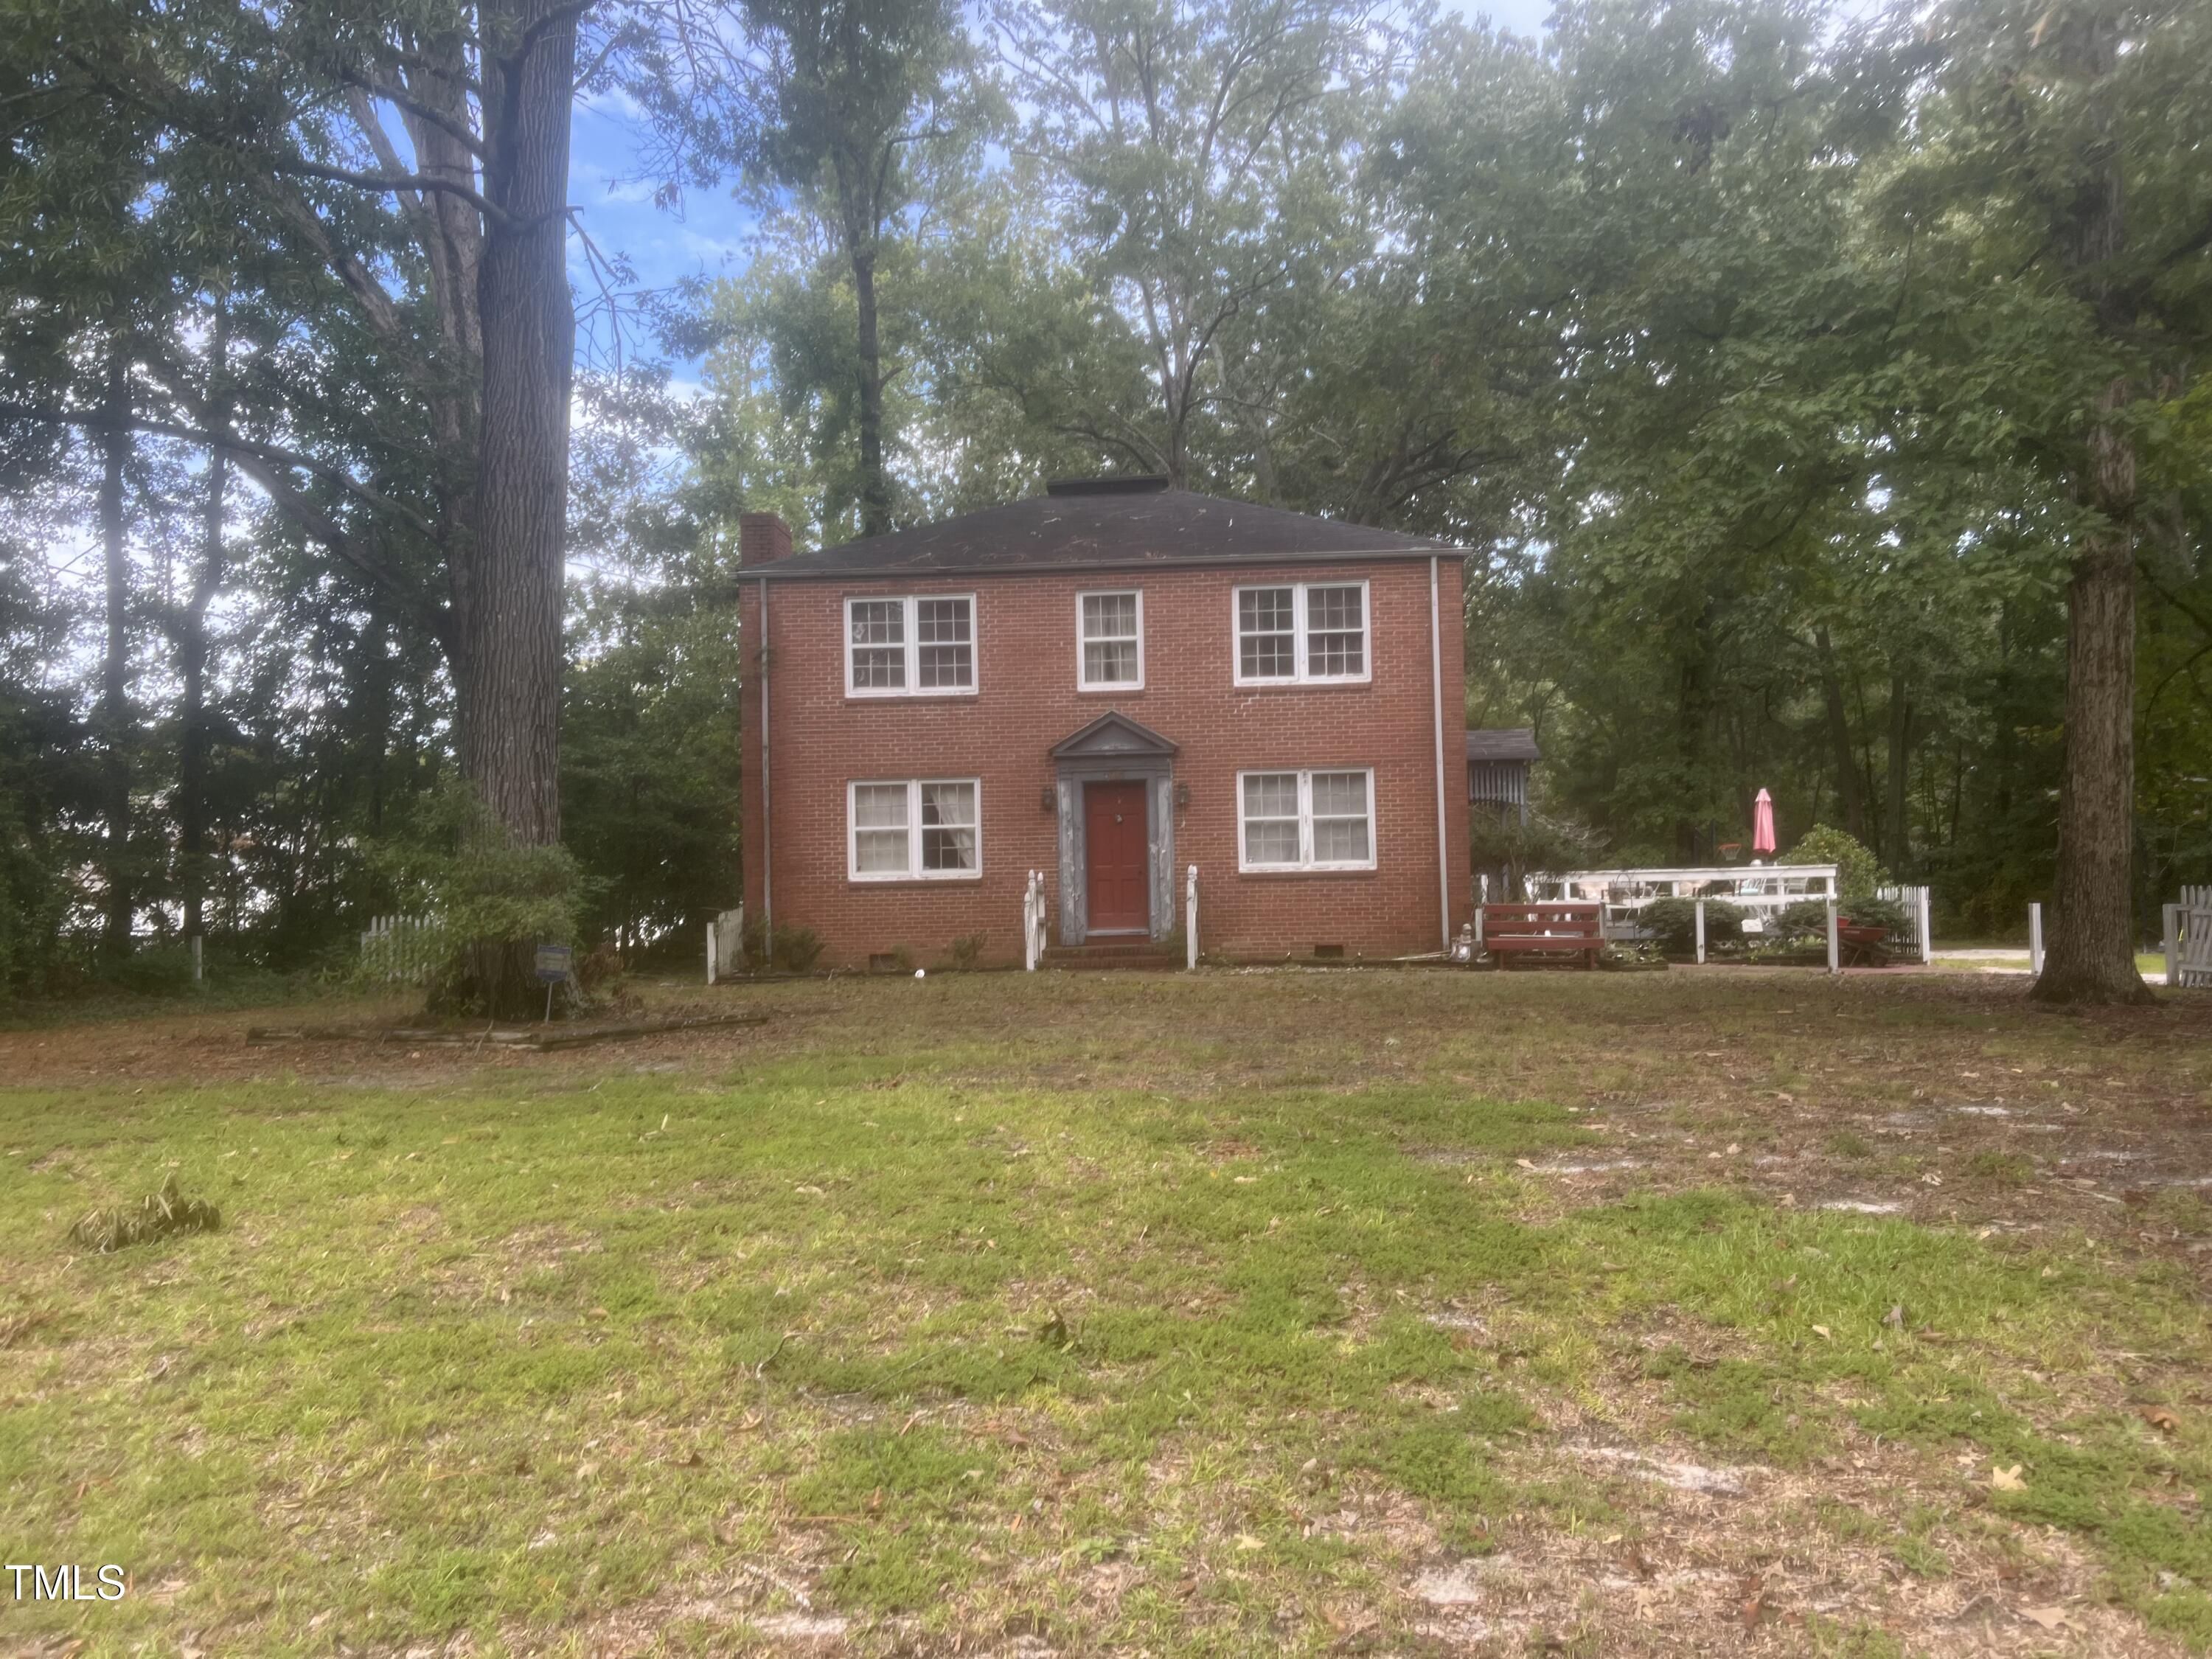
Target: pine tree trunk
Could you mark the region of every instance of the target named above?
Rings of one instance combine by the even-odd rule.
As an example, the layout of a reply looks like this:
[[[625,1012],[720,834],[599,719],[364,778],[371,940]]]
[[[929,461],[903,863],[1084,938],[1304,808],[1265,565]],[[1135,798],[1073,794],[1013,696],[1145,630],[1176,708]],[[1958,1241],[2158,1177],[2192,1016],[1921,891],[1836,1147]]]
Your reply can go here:
[[[1864,842],[1867,835],[1864,788],[1850,734],[1845,696],[1834,659],[1829,629],[1823,624],[1815,635],[1829,738],[1834,757],[1839,809],[1844,821],[1842,827],[1856,839]]]
[[[128,692],[129,646],[129,591],[124,474],[131,447],[129,364],[119,350],[110,358],[106,395],[106,425],[102,434],[103,469],[97,503],[103,542],[105,586],[105,645],[99,714],[102,746],[106,828],[103,951],[112,958],[127,955],[131,946],[134,891],[130,861],[131,817]]]
[[[2032,992],[2038,1000],[2063,1003],[2133,1003],[2154,1000],[2134,964],[2132,885],[2135,574],[2131,535],[2118,528],[2096,537],[2075,563],[2069,588],[2068,678],[2057,866],[2044,969]]]
[[[182,689],[177,819],[185,933],[187,939],[204,933],[207,869],[206,834],[206,777],[210,744],[205,716],[205,673],[210,653],[206,628],[206,612],[222,577],[226,559],[224,536],[228,470],[228,453],[219,445],[210,449],[204,510],[202,561],[182,617],[179,651]],[[228,311],[219,303],[214,314],[210,355],[218,430],[228,422],[222,382],[227,371]]]
[[[2131,398],[2128,381],[2116,378],[2098,396],[2074,495],[2105,520],[2078,549],[2069,587],[2068,669],[2057,864],[2045,963],[2032,993],[2038,1000],[2061,1003],[2132,1003],[2153,1000],[2134,963],[2133,913],[2136,456],[2115,416]],[[2106,338],[2124,339],[2136,322],[2132,291],[2110,281],[2113,263],[2126,247],[2125,198],[2120,155],[2106,110],[2081,156],[2082,173],[2066,225],[2069,259]],[[2068,69],[2091,84],[2109,80],[2116,63],[2118,25],[2112,15],[2088,14],[2063,22],[2061,56]]]
[[[887,533],[891,526],[890,489],[884,466],[883,392],[873,248],[856,244],[851,254],[857,305],[860,419],[860,497],[862,535],[872,536]]]
[[[1899,881],[1904,879],[1910,857],[1908,817],[1911,705],[1907,694],[1907,682],[1903,673],[1893,669],[1890,687],[1887,768],[1887,808],[1882,853],[1886,862]]]
[[[453,550],[453,651],[461,771],[501,829],[525,845],[550,845],[559,840],[558,755],[569,400],[576,325],[565,264],[565,210],[575,48],[575,9],[541,0],[490,0],[484,7],[484,192],[497,210],[488,216],[477,283],[483,348],[483,389],[473,541]],[[490,942],[474,951],[468,998],[495,1016],[522,1018],[540,1000],[531,971],[532,940]]]

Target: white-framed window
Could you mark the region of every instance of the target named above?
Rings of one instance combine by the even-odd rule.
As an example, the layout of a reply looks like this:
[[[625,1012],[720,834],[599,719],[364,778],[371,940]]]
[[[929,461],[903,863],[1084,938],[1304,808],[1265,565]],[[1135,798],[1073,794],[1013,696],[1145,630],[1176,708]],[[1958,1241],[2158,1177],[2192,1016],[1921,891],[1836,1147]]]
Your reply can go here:
[[[974,594],[851,598],[846,600],[846,692],[855,696],[971,695],[976,689]]]
[[[1368,583],[1357,582],[1293,583],[1237,588],[1234,592],[1235,684],[1242,684],[1358,683],[1370,679]]]
[[[980,781],[973,779],[855,781],[848,785],[848,876],[854,880],[954,879],[980,877]]]
[[[1079,689],[1085,691],[1141,690],[1144,684],[1143,598],[1141,591],[1080,592],[1077,597]]]
[[[1243,872],[1376,869],[1373,774],[1371,768],[1244,772],[1238,774],[1239,867]]]

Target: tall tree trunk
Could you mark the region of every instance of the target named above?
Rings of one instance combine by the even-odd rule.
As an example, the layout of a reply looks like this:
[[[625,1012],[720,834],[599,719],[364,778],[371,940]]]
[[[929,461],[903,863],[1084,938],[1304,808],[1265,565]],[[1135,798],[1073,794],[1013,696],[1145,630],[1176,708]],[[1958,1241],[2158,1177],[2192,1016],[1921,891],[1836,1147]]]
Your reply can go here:
[[[106,955],[118,958],[130,951],[135,894],[130,864],[131,822],[129,707],[129,574],[125,531],[125,471],[131,447],[129,362],[118,347],[109,359],[102,439],[104,465],[98,500],[105,574],[105,641],[99,720],[101,732],[106,824],[104,877],[106,895],[102,948]]]
[[[1695,812],[1705,804],[1705,774],[1711,701],[1711,630],[1717,605],[1709,597],[1692,623],[1679,671],[1675,744],[1680,798],[1686,808],[1676,819],[1677,856],[1681,863],[1692,866],[1702,861],[1699,848],[1700,826]]]
[[[890,496],[884,456],[883,375],[881,372],[874,249],[872,242],[854,245],[850,254],[857,306],[860,420],[860,503],[863,536],[886,534],[891,527]]]
[[[565,210],[575,52],[575,8],[546,0],[488,0],[483,8],[483,192],[490,202],[477,281],[483,374],[473,539],[453,550],[453,642],[461,771],[498,826],[522,844],[551,845],[559,840],[558,750],[569,405],[575,323],[565,265]],[[525,1014],[536,1000],[527,939],[477,951],[471,991],[494,1014]]]
[[[2130,1003],[2153,1000],[2134,962],[2133,894],[2136,456],[2116,417],[2131,397],[2128,381],[2115,378],[2098,398],[2074,494],[2103,520],[2078,549],[2068,591],[2068,674],[2052,925],[2034,998],[2058,1003]],[[2122,340],[2132,331],[2135,306],[2130,294],[2111,282],[2112,264],[2126,246],[2125,198],[2118,146],[2109,131],[2109,111],[2100,110],[2096,136],[2087,145],[2069,226],[2068,257],[2105,337]],[[2089,15],[2063,22],[2062,58],[2067,68],[2091,84],[2109,78],[2117,52],[2118,23],[2110,15]]]
[[[178,804],[179,856],[185,937],[204,933],[207,870],[206,836],[206,779],[210,745],[205,714],[205,678],[210,653],[206,627],[206,613],[223,576],[226,561],[224,537],[228,457],[217,445],[209,453],[204,509],[202,558],[180,623],[178,644],[182,686]],[[225,429],[228,415],[224,379],[227,374],[228,309],[218,301],[212,321],[210,356],[215,429]]]
[[[1907,694],[1907,679],[1901,671],[1892,668],[1888,714],[1886,811],[1882,852],[1885,861],[1901,882],[1910,857],[1908,823],[1908,777],[1912,708]]]
[[[1851,738],[1845,696],[1836,664],[1829,629],[1824,624],[1818,629],[1815,640],[1830,743],[1834,758],[1838,802],[1847,833],[1863,842],[1867,836],[1865,802],[1862,773]]]
[[[2073,1003],[2147,1002],[2154,999],[2134,965],[2132,877],[2135,574],[2132,538],[2123,526],[2091,537],[2088,547],[2075,561],[2069,588],[2068,670],[2064,742],[2052,915],[2043,970],[2032,993],[2039,1000]],[[2110,447],[2126,447],[2108,432]]]

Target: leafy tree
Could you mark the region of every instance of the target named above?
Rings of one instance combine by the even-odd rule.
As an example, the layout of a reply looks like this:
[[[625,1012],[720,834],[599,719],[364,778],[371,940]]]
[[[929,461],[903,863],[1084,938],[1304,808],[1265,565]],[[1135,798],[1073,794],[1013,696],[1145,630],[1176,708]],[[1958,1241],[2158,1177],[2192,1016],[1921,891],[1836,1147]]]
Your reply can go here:
[[[536,845],[558,837],[557,722],[568,397],[575,329],[565,265],[568,149],[580,6],[567,0],[489,0],[441,9],[331,13],[316,3],[265,9],[203,0],[162,11],[117,3],[58,7],[9,34],[13,53],[0,67],[15,141],[6,230],[15,255],[0,277],[27,305],[17,330],[41,349],[11,360],[3,415],[15,422],[157,433],[220,451],[327,554],[378,584],[391,611],[439,642],[453,674],[460,769],[507,830]],[[263,314],[250,368],[221,407],[147,306],[109,301],[107,361],[125,366],[94,404],[67,368],[87,323],[67,285],[71,262],[52,251],[82,244],[161,278],[151,289],[163,299],[196,289],[195,246],[252,249],[226,281],[252,294]],[[492,1006],[520,1006],[529,988],[520,950],[492,940],[478,957],[479,993]]]
[[[2198,4],[2075,0],[2047,6],[1992,0],[1959,0],[1887,44],[1890,61],[1907,71],[1895,106],[1910,139],[1877,183],[1877,222],[1919,275],[1898,344],[1939,368],[1943,379],[1911,385],[1917,415],[1943,425],[1953,445],[1983,465],[2021,468],[2044,488],[2069,548],[2067,703],[2052,928],[2036,996],[2053,1001],[2130,1001],[2148,999],[2133,960],[2136,569],[2157,505],[2143,493],[2142,453],[2161,423],[2160,388],[2179,387],[2212,337],[2212,193],[2197,139],[2212,124],[2212,96],[2201,70],[2212,47],[2212,21]]]

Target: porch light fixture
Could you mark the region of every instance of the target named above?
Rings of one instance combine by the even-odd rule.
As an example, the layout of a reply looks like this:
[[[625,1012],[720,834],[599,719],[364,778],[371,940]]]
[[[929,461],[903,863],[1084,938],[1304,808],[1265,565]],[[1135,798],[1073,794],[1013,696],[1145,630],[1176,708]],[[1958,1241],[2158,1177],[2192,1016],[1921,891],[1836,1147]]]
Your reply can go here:
[[[1190,803],[1190,789],[1188,782],[1177,782],[1175,790],[1175,804],[1180,809],[1188,808]]]
[[[1041,811],[1048,814],[1054,812],[1056,807],[1056,799],[1054,787],[1048,782],[1041,787],[1040,797]]]

